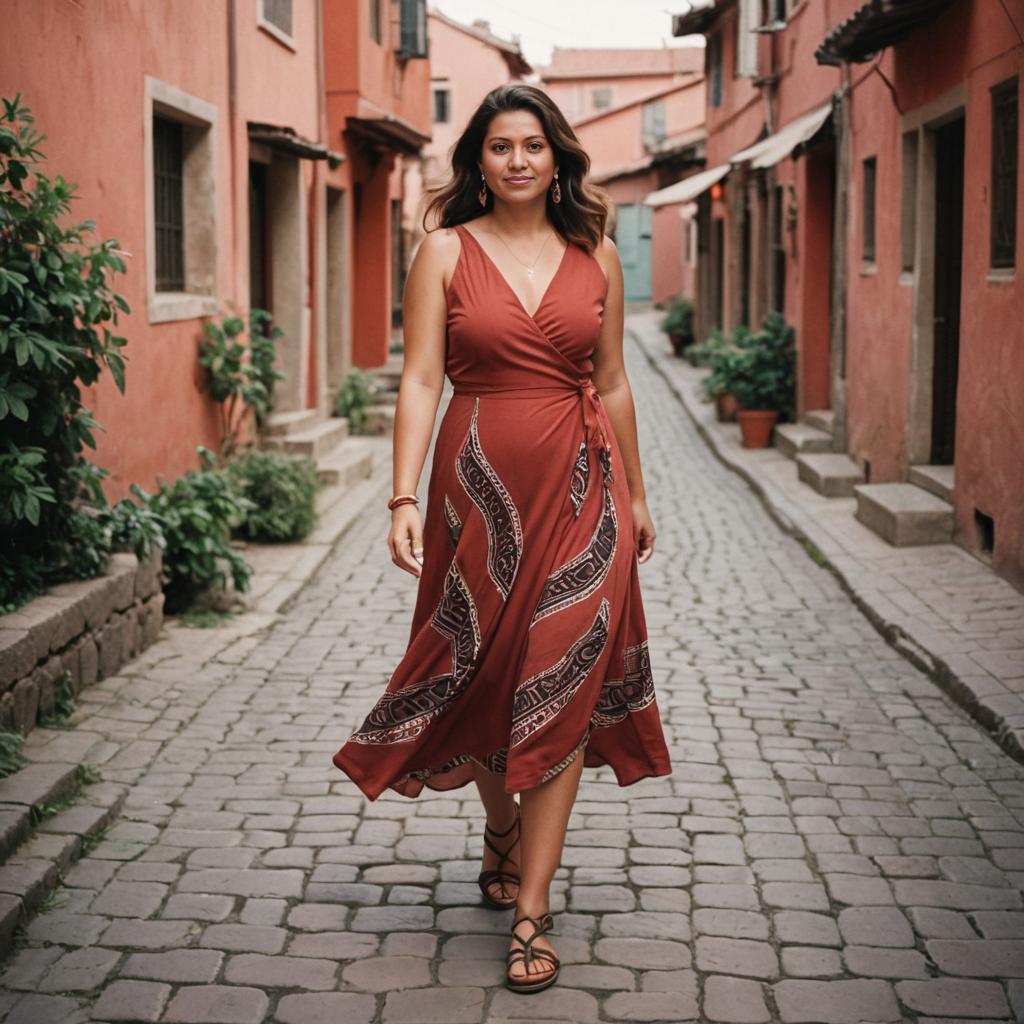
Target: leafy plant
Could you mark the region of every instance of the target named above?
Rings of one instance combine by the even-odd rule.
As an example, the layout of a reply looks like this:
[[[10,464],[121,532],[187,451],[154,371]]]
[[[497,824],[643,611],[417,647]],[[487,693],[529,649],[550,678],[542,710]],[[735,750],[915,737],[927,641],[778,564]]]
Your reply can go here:
[[[671,336],[676,354],[681,354],[682,349],[693,342],[694,303],[682,295],[676,295],[669,300],[667,312],[660,322],[660,329]]]
[[[359,369],[353,369],[346,376],[334,400],[333,415],[348,418],[350,433],[355,434],[362,434],[365,429],[368,408],[381,388],[379,380],[371,374]]]
[[[132,551],[140,559],[147,559],[155,548],[162,549],[167,546],[161,521],[148,502],[148,496],[135,483],[129,488],[137,501],[125,498],[103,512],[103,518],[110,532],[111,546],[116,549]]]
[[[4,777],[13,773],[23,767],[27,762],[21,751],[22,744],[24,738],[19,731],[10,731],[5,729],[0,731],[0,777]]]
[[[92,221],[64,226],[75,196],[74,187],[59,176],[52,180],[38,168],[44,160],[33,118],[18,96],[3,99],[0,118],[0,450],[0,609],[16,607],[52,582],[94,574],[105,562],[101,536],[84,520],[78,506],[105,474],[85,461],[84,449],[95,448],[96,421],[82,402],[82,391],[95,383],[106,368],[119,390],[124,391],[124,339],[113,332],[120,313],[129,313],[127,301],[109,286],[112,275],[126,271],[115,240],[87,243]],[[84,540],[91,546],[83,558],[78,546]]]
[[[158,492],[151,496],[140,488],[132,489],[159,521],[166,541],[164,562],[165,596],[169,612],[180,611],[211,589],[224,588],[230,580],[235,590],[243,592],[248,588],[251,569],[242,556],[230,543],[231,531],[240,525],[252,509],[252,503],[236,493],[226,475],[216,470],[216,458],[204,448],[199,447],[202,468],[188,471],[172,483],[161,482]]]
[[[732,340],[717,328],[713,328],[707,338],[688,347],[685,352],[685,357],[689,363],[695,367],[703,367],[710,366],[714,355],[718,350],[732,346]]]
[[[249,415],[253,415],[258,423],[262,423],[269,412],[274,383],[285,376],[273,366],[276,356],[276,339],[283,332],[270,326],[270,314],[259,309],[255,321],[250,313],[250,344],[240,340],[246,329],[245,321],[237,315],[228,315],[219,323],[211,321],[204,325],[204,338],[199,345],[199,363],[207,370],[211,396],[221,407],[222,454],[228,456],[237,450],[240,434]]]
[[[250,501],[252,507],[237,532],[252,540],[275,541],[296,541],[306,536],[316,523],[315,500],[319,484],[315,461],[306,457],[294,457],[271,451],[252,451],[241,456],[228,464],[227,473],[237,493]]]
[[[723,361],[719,356],[720,378],[726,389],[734,395],[742,408],[778,410],[784,418],[792,418],[795,399],[795,332],[785,321],[781,314],[772,311],[764,320],[760,329],[752,334],[741,336],[737,341],[737,356]]]

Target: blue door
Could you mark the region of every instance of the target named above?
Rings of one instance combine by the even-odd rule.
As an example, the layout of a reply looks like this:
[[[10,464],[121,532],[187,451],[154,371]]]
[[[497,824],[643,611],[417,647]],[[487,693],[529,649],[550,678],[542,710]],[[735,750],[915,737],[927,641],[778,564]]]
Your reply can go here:
[[[615,238],[623,269],[625,300],[629,302],[650,301],[652,293],[651,268],[652,208],[640,204],[618,205]]]

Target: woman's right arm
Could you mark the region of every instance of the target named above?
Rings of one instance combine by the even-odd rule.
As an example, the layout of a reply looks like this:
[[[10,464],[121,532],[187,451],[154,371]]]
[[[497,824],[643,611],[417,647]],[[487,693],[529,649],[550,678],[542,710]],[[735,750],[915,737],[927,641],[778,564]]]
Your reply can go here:
[[[393,442],[393,495],[416,493],[431,438],[444,382],[447,307],[445,289],[458,257],[459,243],[455,231],[440,229],[428,234],[417,249],[406,280],[403,301],[404,359],[396,407]],[[393,510],[388,542],[393,563],[417,577],[421,574],[421,560],[413,553],[422,548],[422,526],[418,507],[407,503]]]

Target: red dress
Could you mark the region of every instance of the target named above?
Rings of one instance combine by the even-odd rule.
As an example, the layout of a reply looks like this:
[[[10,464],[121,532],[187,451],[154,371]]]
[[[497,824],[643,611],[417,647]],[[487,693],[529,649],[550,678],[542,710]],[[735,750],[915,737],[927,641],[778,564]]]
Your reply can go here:
[[[458,226],[461,250],[448,290],[446,373],[455,388],[436,439],[423,522],[423,559],[408,648],[364,722],[332,758],[371,800],[388,788],[413,797],[425,786],[444,791],[471,782],[473,760],[503,775],[509,793],[535,787],[571,763],[582,748],[586,766],[611,765],[620,786],[671,771],[654,692],[638,573],[630,498],[613,429],[590,377],[608,283],[595,257],[570,243],[533,317],[469,230]]]

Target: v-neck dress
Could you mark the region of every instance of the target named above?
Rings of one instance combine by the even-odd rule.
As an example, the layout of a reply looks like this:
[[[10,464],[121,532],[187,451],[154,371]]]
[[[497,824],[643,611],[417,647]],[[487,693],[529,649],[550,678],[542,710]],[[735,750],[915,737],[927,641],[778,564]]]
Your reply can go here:
[[[372,800],[388,788],[413,797],[425,786],[444,791],[472,781],[474,762],[503,775],[507,792],[521,792],[552,778],[582,753],[585,766],[609,765],[622,786],[672,770],[656,701],[640,585],[630,498],[613,429],[591,376],[608,284],[596,258],[571,242],[532,317],[470,230],[459,225],[460,254],[447,291],[446,373],[455,390],[438,428],[423,514],[423,560],[407,649],[378,700],[332,760]]]

